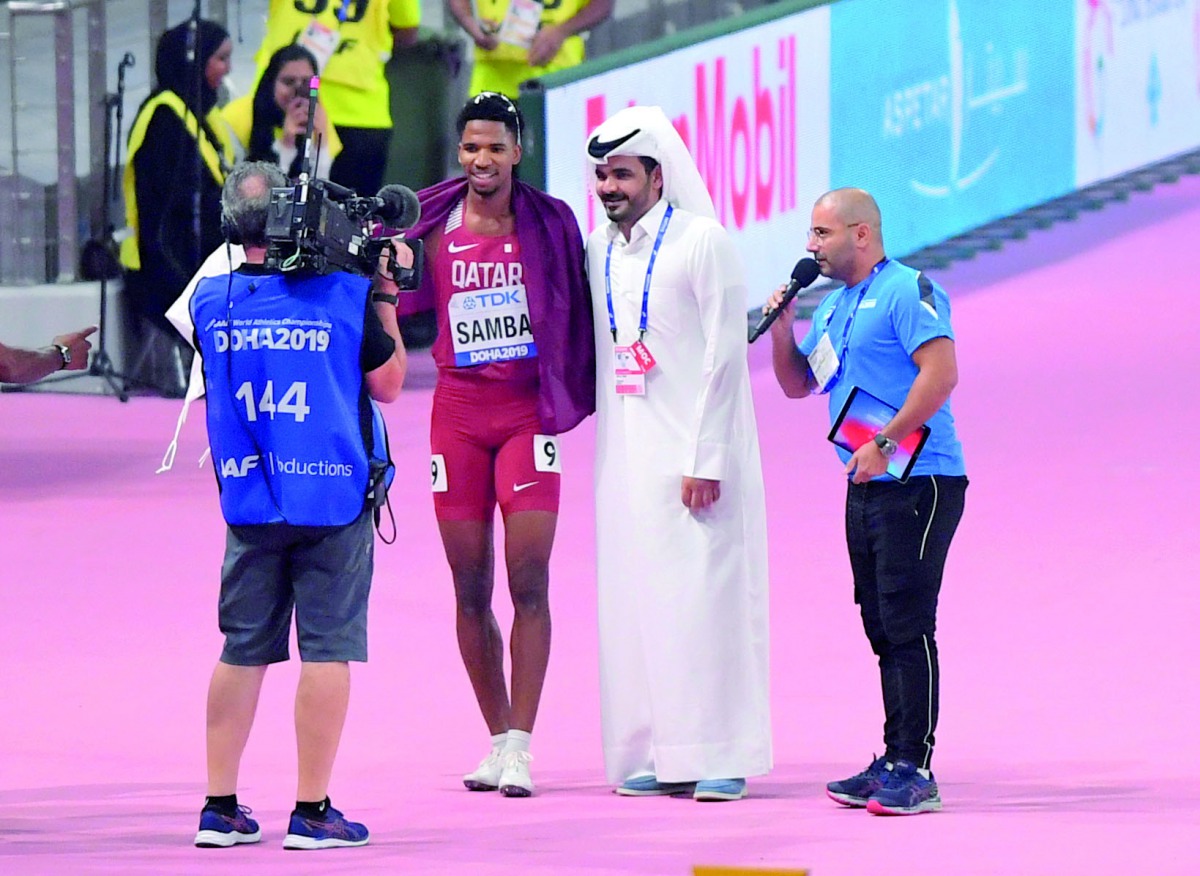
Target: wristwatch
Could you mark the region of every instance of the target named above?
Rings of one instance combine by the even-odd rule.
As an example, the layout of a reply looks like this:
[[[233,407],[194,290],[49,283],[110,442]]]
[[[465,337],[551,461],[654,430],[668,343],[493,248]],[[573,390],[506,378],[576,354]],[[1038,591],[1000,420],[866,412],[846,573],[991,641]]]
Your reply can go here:
[[[879,449],[882,455],[886,458],[891,458],[898,448],[898,443],[882,434],[878,432],[874,437],[874,442]]]
[[[57,344],[53,344],[54,348],[59,352],[62,360],[62,364],[60,370],[67,368],[72,363],[72,355],[68,346]]]

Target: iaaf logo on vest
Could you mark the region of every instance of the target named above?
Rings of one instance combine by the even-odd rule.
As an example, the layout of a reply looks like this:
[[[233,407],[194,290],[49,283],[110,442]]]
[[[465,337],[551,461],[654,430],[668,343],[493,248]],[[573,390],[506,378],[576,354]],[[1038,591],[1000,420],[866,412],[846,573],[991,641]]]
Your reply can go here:
[[[267,457],[267,466],[270,473],[275,474],[327,477],[352,477],[354,473],[354,466],[350,464],[330,462],[326,460],[312,461],[300,461],[294,458],[290,459],[277,458],[272,452]],[[222,458],[220,468],[221,476],[227,478],[242,478],[248,476],[249,472],[260,465],[261,457],[255,453],[239,459],[235,458]]]
[[[222,460],[221,467],[221,473],[222,477],[246,477],[250,470],[258,466],[260,458],[258,455],[249,455],[240,460],[233,458],[227,458]]]

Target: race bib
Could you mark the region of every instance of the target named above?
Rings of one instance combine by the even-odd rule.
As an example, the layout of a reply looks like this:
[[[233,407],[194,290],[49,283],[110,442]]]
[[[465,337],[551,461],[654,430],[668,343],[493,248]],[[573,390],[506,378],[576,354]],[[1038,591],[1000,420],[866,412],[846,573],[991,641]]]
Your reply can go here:
[[[437,493],[443,493],[448,491],[448,479],[446,469],[445,459],[443,454],[433,454],[431,457],[431,470],[432,492]]]
[[[550,435],[539,435],[535,434],[533,443],[535,470],[539,472],[545,472],[562,473],[562,466],[557,445],[556,436]]]
[[[537,357],[537,351],[532,332],[525,287],[519,284],[511,286],[457,293],[451,296],[449,303],[449,318],[456,366],[459,367]]]

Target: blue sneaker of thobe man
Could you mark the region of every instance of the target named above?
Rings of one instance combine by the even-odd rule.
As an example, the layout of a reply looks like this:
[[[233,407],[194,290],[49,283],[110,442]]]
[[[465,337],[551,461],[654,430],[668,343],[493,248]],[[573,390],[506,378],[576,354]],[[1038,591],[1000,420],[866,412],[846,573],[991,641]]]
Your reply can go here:
[[[652,774],[630,778],[615,789],[616,793],[623,796],[661,796],[684,793],[691,793],[695,787],[695,783],[686,782],[678,783],[661,782]]]
[[[886,779],[889,774],[888,763],[885,757],[878,757],[863,771],[847,779],[827,783],[827,795],[836,802],[849,807],[862,808],[867,806],[869,800],[874,793],[884,786]]]
[[[367,845],[369,838],[369,832],[365,825],[347,820],[342,813],[327,803],[321,818],[312,818],[293,811],[290,819],[288,833],[283,842],[284,849],[305,850],[360,846]]]
[[[228,847],[238,844],[255,843],[261,841],[261,831],[257,822],[248,817],[252,810],[245,806],[238,806],[235,815],[230,815],[214,809],[204,809],[201,813],[199,828],[194,841],[197,847],[207,848]]]
[[[742,778],[703,780],[697,783],[692,797],[698,801],[729,801],[741,799],[746,796],[746,781]]]
[[[910,815],[941,810],[942,804],[937,783],[931,773],[928,779],[920,774],[914,764],[906,761],[897,761],[883,786],[872,795],[867,804],[867,812],[878,815]]]

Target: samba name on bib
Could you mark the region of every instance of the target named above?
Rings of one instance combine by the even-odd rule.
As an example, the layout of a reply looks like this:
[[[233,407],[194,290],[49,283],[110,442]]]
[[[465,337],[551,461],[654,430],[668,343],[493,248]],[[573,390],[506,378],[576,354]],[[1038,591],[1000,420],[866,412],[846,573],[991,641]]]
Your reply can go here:
[[[460,367],[536,357],[537,351],[532,332],[525,286],[517,285],[454,293],[449,300],[449,318],[456,366]]]

